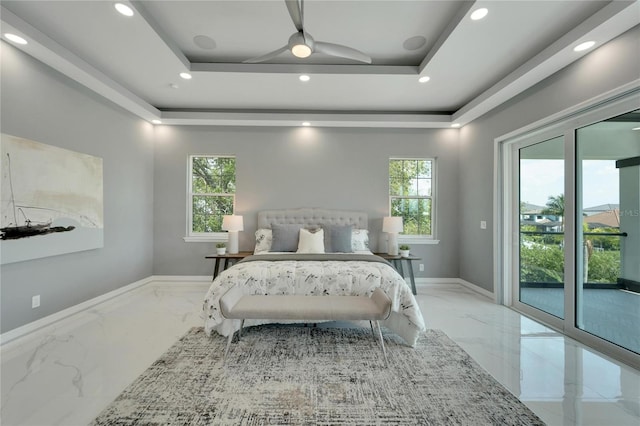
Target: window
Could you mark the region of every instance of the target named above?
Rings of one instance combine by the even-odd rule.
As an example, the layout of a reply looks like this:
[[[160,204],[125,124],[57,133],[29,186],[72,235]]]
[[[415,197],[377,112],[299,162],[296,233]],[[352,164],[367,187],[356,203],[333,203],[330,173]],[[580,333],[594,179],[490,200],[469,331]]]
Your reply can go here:
[[[433,238],[434,222],[433,214],[434,196],[434,159],[389,159],[389,180],[390,216],[399,216],[403,218],[404,231],[401,235],[407,235]]]
[[[188,236],[201,236],[212,233],[221,232],[222,220],[224,215],[234,214],[236,178],[236,162],[235,157],[219,156],[189,156],[189,190],[188,209],[189,215]]]

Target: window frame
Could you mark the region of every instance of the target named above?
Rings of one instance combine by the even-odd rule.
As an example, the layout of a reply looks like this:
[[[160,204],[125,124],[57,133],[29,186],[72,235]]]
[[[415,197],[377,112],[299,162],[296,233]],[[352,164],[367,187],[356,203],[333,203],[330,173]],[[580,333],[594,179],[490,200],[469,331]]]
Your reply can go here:
[[[226,242],[228,233],[224,231],[216,232],[193,232],[193,196],[207,196],[232,197],[232,214],[235,214],[236,208],[236,193],[197,193],[193,192],[193,162],[194,158],[233,158],[236,162],[235,179],[237,179],[237,157],[233,155],[199,154],[193,154],[188,156],[187,174],[187,195],[186,199],[187,207],[186,236],[182,239],[186,242]]]
[[[398,234],[398,243],[415,244],[438,244],[439,240],[436,238],[437,232],[436,208],[437,194],[437,157],[390,157],[387,168],[388,179],[387,180],[388,186],[387,191],[389,199],[388,202],[388,215],[392,216],[392,206],[393,200],[400,199],[428,199],[431,203],[431,234]],[[422,196],[416,195],[406,196],[392,195],[390,182],[391,180],[390,170],[391,161],[431,161],[431,196]]]

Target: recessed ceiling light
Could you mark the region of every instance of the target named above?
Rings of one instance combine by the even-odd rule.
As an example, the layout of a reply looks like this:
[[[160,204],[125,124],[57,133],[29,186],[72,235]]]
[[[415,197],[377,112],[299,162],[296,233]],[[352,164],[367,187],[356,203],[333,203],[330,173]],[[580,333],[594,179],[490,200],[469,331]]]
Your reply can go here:
[[[450,125],[452,126],[450,127],[455,128],[459,128],[461,126],[460,123],[454,123]]]
[[[307,127],[311,125],[311,123],[309,122],[302,122],[302,126],[303,126]]]
[[[471,13],[470,18],[473,20],[478,20],[482,19],[487,16],[488,12],[488,9],[486,8],[480,8]]]
[[[637,131],[639,131],[640,129],[640,127],[634,127],[636,128],[632,128],[632,130]]]
[[[5,33],[4,35],[6,39],[18,44],[25,45],[27,44],[27,41],[23,38],[17,35],[10,33]]]
[[[180,72],[180,77],[186,80],[188,80],[192,78],[191,74],[190,74],[186,72],[182,72],[181,74]]]
[[[153,119],[155,120],[151,120],[151,123],[156,124],[162,124],[162,121],[157,119]]]
[[[425,83],[429,81],[430,79],[430,77],[428,76],[423,76],[418,79],[418,81],[421,83]]]
[[[300,75],[299,78],[300,81],[305,82],[309,81],[310,80],[310,76],[308,75]]]
[[[132,9],[128,6],[122,3],[116,3],[114,6],[117,11],[123,15],[129,17],[133,16],[134,13]]]
[[[576,46],[573,50],[576,52],[578,52],[586,50],[594,46],[595,45],[595,41],[587,41]]]

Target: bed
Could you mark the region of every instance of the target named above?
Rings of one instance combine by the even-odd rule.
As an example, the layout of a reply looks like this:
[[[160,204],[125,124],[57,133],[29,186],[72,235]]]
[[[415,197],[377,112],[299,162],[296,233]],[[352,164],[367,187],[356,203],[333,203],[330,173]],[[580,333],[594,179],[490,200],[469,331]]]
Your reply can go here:
[[[414,346],[421,331],[425,329],[423,317],[418,305],[403,277],[385,260],[372,254],[368,245],[368,219],[366,213],[349,211],[305,208],[301,209],[269,210],[259,212],[254,255],[246,258],[224,271],[215,278],[204,299],[203,308],[205,331],[210,335],[213,331],[226,336],[238,330],[241,322],[224,318],[220,309],[220,299],[233,287],[240,288],[244,294],[284,295],[289,294],[312,296],[337,295],[370,296],[377,287],[381,288],[392,301],[392,313],[381,325],[403,338],[408,345]],[[285,321],[247,320],[245,326]]]

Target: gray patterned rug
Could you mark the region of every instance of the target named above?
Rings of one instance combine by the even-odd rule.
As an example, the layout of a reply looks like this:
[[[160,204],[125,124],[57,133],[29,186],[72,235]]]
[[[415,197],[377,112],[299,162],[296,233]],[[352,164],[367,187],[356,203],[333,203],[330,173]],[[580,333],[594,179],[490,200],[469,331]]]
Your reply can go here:
[[[429,330],[422,335],[416,348],[407,347],[393,334],[385,335],[390,367],[384,368],[380,350],[373,340],[369,329],[284,326],[269,325],[245,329],[241,343],[233,344],[226,365],[222,365],[221,357],[227,340],[216,334],[208,338],[202,328],[193,328],[155,362],[94,420],[93,425],[409,425],[544,425],[542,421],[514,396],[473,361],[471,357],[439,330]]]

